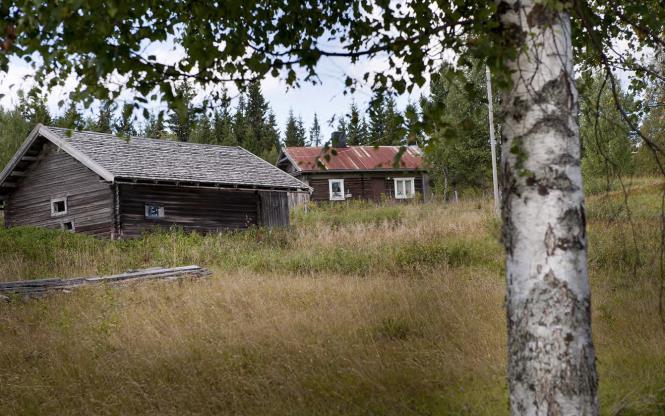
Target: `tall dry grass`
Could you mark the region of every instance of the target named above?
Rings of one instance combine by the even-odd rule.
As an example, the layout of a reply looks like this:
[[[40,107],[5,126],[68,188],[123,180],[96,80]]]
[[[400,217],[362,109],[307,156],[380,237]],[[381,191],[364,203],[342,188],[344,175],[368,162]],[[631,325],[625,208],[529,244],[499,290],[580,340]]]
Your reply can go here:
[[[449,206],[433,205],[311,207],[294,215],[294,228],[273,232],[263,230],[212,236],[185,235],[176,231],[125,242],[104,242],[80,236],[25,229],[0,231],[0,280],[53,275],[87,275],[144,266],[197,263],[214,269],[214,277],[206,281],[158,282],[121,287],[93,288],[38,300],[0,305],[0,414],[198,415],[215,414],[264,415],[376,415],[506,414],[504,284],[497,221],[492,217],[489,205],[481,201]],[[654,205],[643,211],[639,262],[627,241],[632,230],[612,207],[615,200],[590,199],[590,267],[593,290],[594,335],[598,352],[602,406],[604,414],[665,414],[665,338],[657,316],[655,267],[658,211]]]

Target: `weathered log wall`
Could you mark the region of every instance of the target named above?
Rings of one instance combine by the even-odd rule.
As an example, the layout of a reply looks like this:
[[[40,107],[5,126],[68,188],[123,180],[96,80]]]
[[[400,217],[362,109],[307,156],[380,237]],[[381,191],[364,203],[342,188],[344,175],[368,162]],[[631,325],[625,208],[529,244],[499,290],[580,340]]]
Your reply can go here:
[[[235,229],[240,229],[259,224],[258,216],[260,204],[258,193],[254,191],[240,191],[205,188],[134,184],[120,184],[118,189],[120,234],[121,238],[139,236],[142,232],[160,228],[181,227],[186,231],[196,231],[204,233]],[[155,203],[164,207],[164,217],[159,219],[145,218],[145,203]]]
[[[378,202],[385,198],[390,199],[394,199],[394,183],[393,178],[413,177],[416,194],[423,196],[428,187],[423,187],[423,173],[397,173],[393,172],[377,173],[334,173],[325,172],[321,173],[308,173],[306,179],[307,183],[313,188],[313,192],[311,196],[312,201],[329,201],[329,179],[344,179],[344,183],[345,191],[351,193],[351,199],[360,199]]]
[[[112,190],[110,184],[69,155],[49,143],[44,145],[36,161],[32,162],[18,182],[15,190],[9,195],[5,204],[5,223],[6,227],[31,225],[52,228],[61,228],[64,222],[74,222],[75,231],[99,236],[110,237],[112,230]],[[51,198],[67,198],[67,214],[59,216],[51,216]]]

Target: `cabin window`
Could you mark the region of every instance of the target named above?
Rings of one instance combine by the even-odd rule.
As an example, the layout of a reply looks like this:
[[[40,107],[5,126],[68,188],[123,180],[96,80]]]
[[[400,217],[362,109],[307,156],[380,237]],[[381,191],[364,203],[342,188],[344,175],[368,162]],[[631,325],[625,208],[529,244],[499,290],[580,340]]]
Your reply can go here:
[[[403,199],[414,198],[415,194],[414,178],[394,178],[395,190],[395,199]]]
[[[159,204],[153,203],[146,203],[145,206],[145,218],[153,219],[157,219],[164,218],[165,211],[163,206]]]
[[[330,200],[344,200],[345,198],[344,179],[329,179],[329,188]]]
[[[66,221],[68,222],[64,222],[61,224],[61,228],[65,231],[70,232],[74,232],[75,230],[74,222],[72,221]]]
[[[67,214],[68,209],[67,198],[65,197],[66,198],[61,198],[51,199],[51,216],[59,216]]]

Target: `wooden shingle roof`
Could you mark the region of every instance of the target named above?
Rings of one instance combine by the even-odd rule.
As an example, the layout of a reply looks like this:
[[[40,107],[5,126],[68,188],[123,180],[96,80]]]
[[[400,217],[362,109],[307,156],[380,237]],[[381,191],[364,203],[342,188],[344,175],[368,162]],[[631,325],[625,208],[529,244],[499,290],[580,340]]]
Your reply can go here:
[[[12,160],[0,174],[0,186],[1,188],[14,168],[35,141],[40,137],[47,139],[75,158],[109,182],[127,181],[160,182],[232,187],[292,190],[309,190],[307,185],[246,150],[240,147],[219,146],[134,137],[127,139],[108,134],[92,132],[82,132],[59,128],[38,125]]]

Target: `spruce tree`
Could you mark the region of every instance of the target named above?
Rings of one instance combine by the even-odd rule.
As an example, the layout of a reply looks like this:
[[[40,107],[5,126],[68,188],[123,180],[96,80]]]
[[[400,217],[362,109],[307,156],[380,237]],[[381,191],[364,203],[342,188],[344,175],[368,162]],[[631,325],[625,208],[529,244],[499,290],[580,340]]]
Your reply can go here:
[[[368,135],[366,123],[354,101],[352,102],[348,116],[347,114],[348,119],[347,130],[347,144],[352,145],[362,145],[368,143]]]
[[[345,116],[344,115],[340,115],[339,117],[338,115],[338,121],[337,126],[335,131],[336,131],[341,133],[346,137],[348,133],[348,127]]]
[[[215,144],[214,134],[211,120],[207,113],[203,112],[198,119],[195,125],[192,130],[191,135],[191,141],[195,143],[208,144]]]
[[[368,108],[369,122],[368,131],[369,129],[369,143],[377,145],[381,144],[385,141],[386,127],[385,98],[383,92],[377,90],[374,94]]]
[[[491,164],[491,154],[489,150],[489,139],[487,102],[481,98],[486,97],[484,66],[478,65],[473,69],[457,72],[457,77],[451,77],[451,72],[456,70],[451,67],[443,67],[440,75],[431,85],[431,91],[428,100],[423,103],[423,111],[432,122],[427,125],[429,138],[432,145],[427,155],[430,167],[430,173],[438,185],[447,184],[453,188],[462,191],[469,189],[481,190],[490,188],[492,179]],[[465,90],[465,86],[469,86],[473,90]],[[501,111],[497,106],[494,111]]]
[[[158,139],[164,139],[167,135],[166,130],[164,124],[164,113],[159,111],[156,113],[151,113],[148,118],[141,133],[144,137]]]
[[[212,134],[214,143],[229,146],[236,146],[239,144],[233,132],[233,119],[231,114],[230,99],[225,89],[224,91],[219,106],[214,110],[212,122]]]
[[[299,142],[301,147],[307,146],[306,145],[307,135],[307,131],[304,125],[304,123],[301,116],[299,116],[296,123],[297,131],[298,142]]]
[[[247,131],[247,124],[245,115],[246,111],[246,102],[245,95],[241,94],[239,97],[238,102],[235,113],[233,117],[232,130],[235,142],[239,145],[244,147],[245,146]]]
[[[268,119],[269,105],[263,96],[258,82],[253,82],[248,89],[247,105],[245,117],[247,125],[246,132],[249,132],[242,143],[243,147],[255,154],[259,155],[271,149],[274,145],[272,138],[268,136],[268,132],[266,128],[266,123]]]
[[[404,127],[406,135],[406,145],[416,145],[424,148],[424,141],[425,139],[423,129],[423,124],[420,113],[416,104],[409,102],[404,111]]]
[[[122,136],[127,137],[135,136],[137,132],[134,126],[133,113],[134,107],[130,104],[124,105],[120,116],[116,121],[114,125],[115,129],[115,133]]]
[[[107,100],[100,104],[99,113],[96,119],[92,122],[91,129],[94,131],[104,133],[112,133],[113,114],[114,104],[111,100]]]
[[[188,82],[182,82],[176,89],[176,99],[167,120],[167,124],[169,128],[176,136],[179,141],[187,143],[190,139],[191,133],[196,124],[198,116],[198,111],[192,101],[195,95],[193,88]]]
[[[62,127],[70,129],[79,130],[83,129],[84,123],[83,116],[79,111],[75,102],[71,101],[69,105],[62,116],[56,119],[55,123],[58,127]]]
[[[322,138],[321,135],[321,129],[318,118],[317,114],[315,112],[313,123],[310,129],[309,134],[309,145],[317,147],[321,145]]]
[[[392,95],[388,95],[385,100],[385,110],[384,114],[385,126],[385,132],[383,136],[383,140],[376,144],[389,145],[402,145],[404,141],[405,131],[403,124],[403,117],[396,107],[396,101]]]
[[[272,164],[276,163],[278,155],[278,149],[281,147],[280,142],[280,136],[275,115],[272,111],[269,111],[267,120],[264,126],[264,134],[266,139],[266,143],[271,143],[270,147],[267,147],[264,151],[259,154],[260,157]]]
[[[305,133],[304,128],[302,125],[302,120],[298,120],[294,115],[293,110],[289,110],[289,114],[285,128],[284,137],[284,142],[285,146],[290,147],[301,147],[305,145]]]

